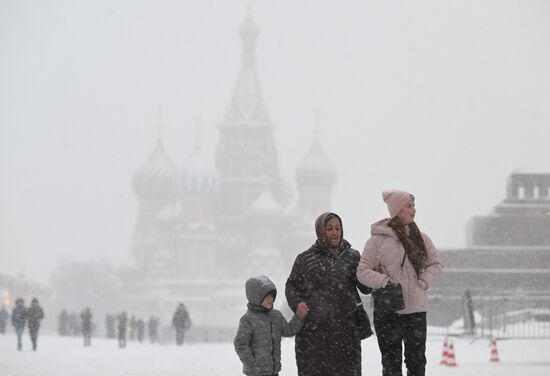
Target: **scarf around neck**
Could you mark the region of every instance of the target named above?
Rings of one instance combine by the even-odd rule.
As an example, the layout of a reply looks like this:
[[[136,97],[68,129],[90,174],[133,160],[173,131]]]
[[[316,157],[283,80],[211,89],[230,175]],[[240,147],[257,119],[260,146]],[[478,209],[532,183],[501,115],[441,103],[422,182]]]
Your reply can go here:
[[[426,247],[419,229],[415,222],[410,223],[408,226],[403,225],[398,217],[394,217],[388,222],[388,226],[392,229],[397,236],[404,247],[405,248],[406,254],[414,268],[417,275],[420,275],[425,269],[427,257]]]

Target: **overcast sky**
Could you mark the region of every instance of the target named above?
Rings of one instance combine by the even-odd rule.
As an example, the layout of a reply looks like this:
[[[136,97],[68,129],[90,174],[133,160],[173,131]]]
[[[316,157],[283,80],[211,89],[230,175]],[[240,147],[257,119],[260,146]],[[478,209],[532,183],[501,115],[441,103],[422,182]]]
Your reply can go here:
[[[550,171],[550,2],[544,0],[446,1],[330,1],[252,1],[252,15],[261,30],[257,47],[257,69],[270,118],[274,126],[281,170],[289,184],[294,185],[294,169],[311,144],[316,127],[320,130],[321,143],[339,172],[332,209],[343,216],[346,238],[360,251],[370,232],[370,224],[387,215],[380,191],[393,187],[413,192],[417,198],[417,223],[440,248],[463,247],[467,221],[474,215],[487,215],[505,196],[506,178],[517,168]],[[54,1],[1,0],[0,5],[0,273],[24,273],[31,279],[45,281],[59,258],[82,260],[103,258],[118,264],[128,256],[131,233],[136,220],[137,200],[131,189],[131,177],[153,151],[159,128],[166,147],[176,164],[183,164],[191,151],[198,126],[205,153],[213,160],[220,125],[239,72],[241,45],[238,28],[247,13],[249,0],[138,1],[134,0]]]

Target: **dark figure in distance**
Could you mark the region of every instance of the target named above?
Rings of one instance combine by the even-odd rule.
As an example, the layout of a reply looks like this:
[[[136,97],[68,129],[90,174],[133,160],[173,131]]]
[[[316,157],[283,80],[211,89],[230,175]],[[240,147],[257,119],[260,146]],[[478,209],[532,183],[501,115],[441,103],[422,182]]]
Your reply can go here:
[[[41,320],[44,318],[44,314],[43,310],[40,306],[37,298],[33,298],[31,302],[31,306],[27,310],[27,316],[29,332],[34,352],[37,348],[37,340],[39,332]]]
[[[17,348],[20,352],[22,349],[22,336],[27,318],[26,309],[24,305],[24,300],[21,298],[17,298],[15,301],[15,306],[13,309],[11,316],[11,322],[14,327],[17,337]]]
[[[189,328],[191,323],[189,315],[183,303],[180,303],[177,307],[172,320],[172,325],[176,332],[176,342],[178,346],[183,344],[185,331]]]
[[[128,321],[127,315],[126,311],[123,311],[118,317],[118,335],[119,347],[122,348],[126,347],[126,337]]]
[[[150,316],[150,317],[147,324],[148,328],[148,332],[150,343],[154,343],[158,342],[158,326],[159,322],[157,318],[154,316]]]
[[[138,342],[142,343],[144,339],[145,329],[145,325],[144,321],[140,318],[136,320],[136,333]]]
[[[9,314],[4,305],[0,311],[0,334],[5,334],[6,330],[6,326],[9,318]]]
[[[89,307],[86,307],[81,313],[81,329],[83,337],[84,342],[84,346],[87,347],[91,346],[91,342],[92,320],[92,316],[93,318],[91,311]]]

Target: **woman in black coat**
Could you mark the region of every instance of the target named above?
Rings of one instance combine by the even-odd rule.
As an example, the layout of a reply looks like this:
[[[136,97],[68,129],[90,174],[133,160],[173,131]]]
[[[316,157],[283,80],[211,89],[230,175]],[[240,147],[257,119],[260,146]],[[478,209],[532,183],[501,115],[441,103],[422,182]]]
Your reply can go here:
[[[297,256],[290,275],[286,283],[286,295],[289,306],[294,312],[301,302],[306,303],[310,311],[301,330],[296,336],[295,346],[298,376],[361,376],[361,338],[355,327],[353,314],[356,306],[356,287],[364,293],[371,293],[369,288],[357,282],[356,269],[361,256],[343,237],[342,221],[339,216],[333,213],[323,213],[315,222],[317,241],[309,249]]]

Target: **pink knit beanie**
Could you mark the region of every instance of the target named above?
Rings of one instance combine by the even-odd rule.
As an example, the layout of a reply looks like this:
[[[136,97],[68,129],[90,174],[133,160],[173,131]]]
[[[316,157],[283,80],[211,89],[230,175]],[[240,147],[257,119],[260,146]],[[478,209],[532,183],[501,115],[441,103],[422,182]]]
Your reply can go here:
[[[400,212],[402,208],[406,206],[410,200],[414,200],[414,196],[408,192],[397,190],[388,190],[382,192],[384,202],[387,204],[389,213],[392,219]]]

